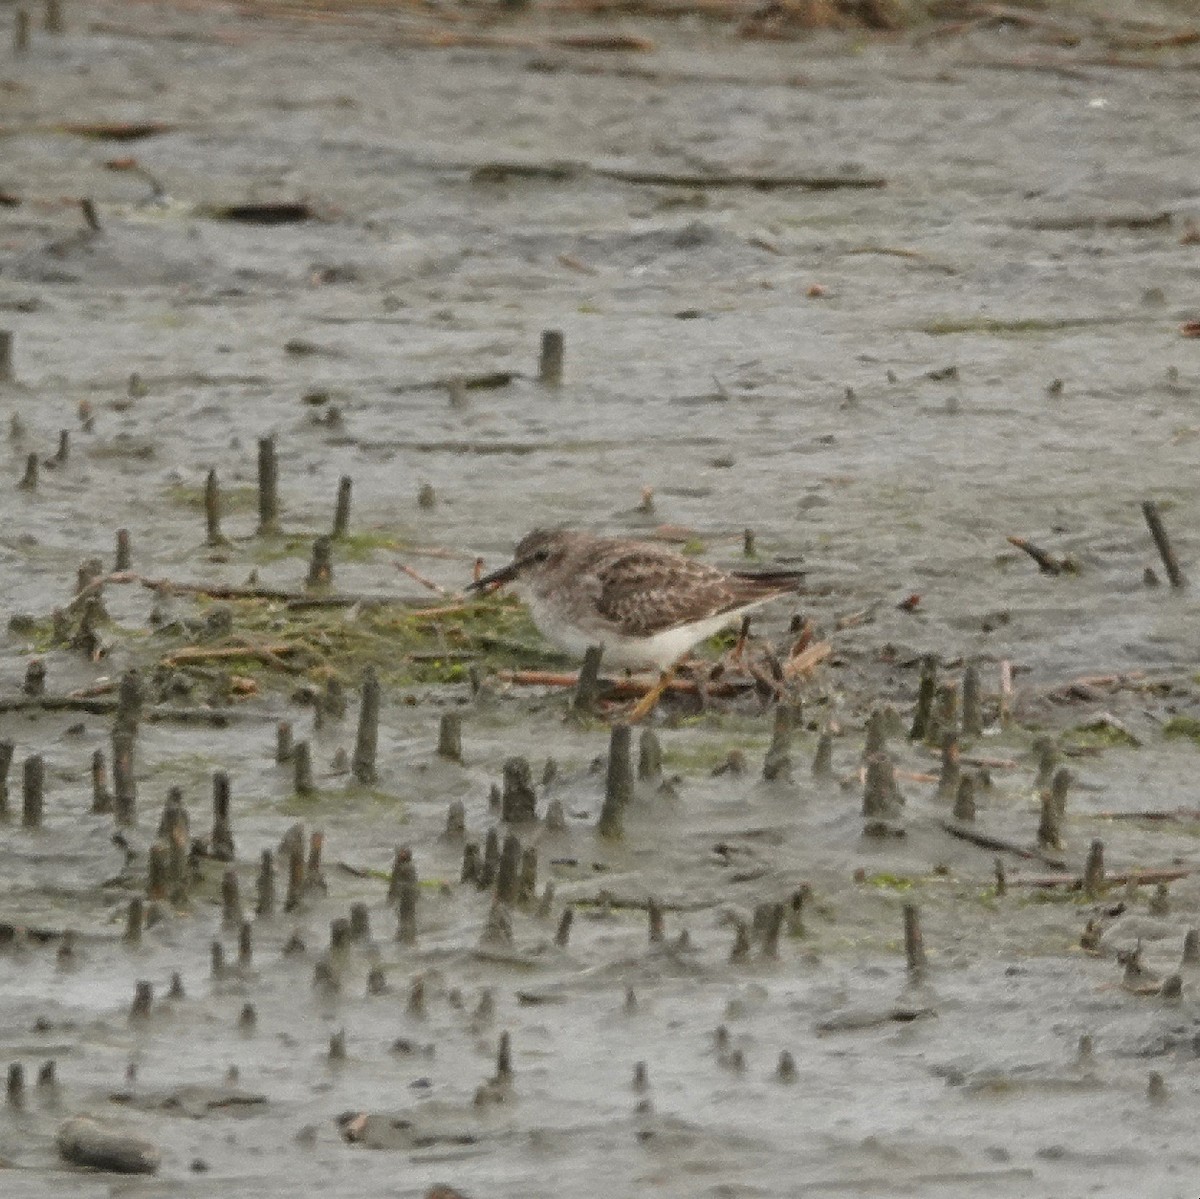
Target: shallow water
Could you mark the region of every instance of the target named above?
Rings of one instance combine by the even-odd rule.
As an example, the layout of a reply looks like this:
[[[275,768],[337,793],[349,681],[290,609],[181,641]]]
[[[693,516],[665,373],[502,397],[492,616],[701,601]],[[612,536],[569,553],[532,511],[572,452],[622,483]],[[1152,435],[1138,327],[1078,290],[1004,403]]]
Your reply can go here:
[[[441,1179],[472,1195],[1195,1195],[1194,985],[1177,1005],[1120,988],[1121,966],[1077,947],[1092,904],[991,895],[993,854],[944,835],[930,785],[905,781],[907,836],[879,843],[859,835],[861,723],[878,696],[909,714],[919,653],[979,657],[993,692],[1000,658],[1016,664],[1019,715],[1061,729],[1109,707],[1145,744],[1077,759],[1064,855],[1074,868],[1100,836],[1111,868],[1195,862],[1194,826],[1114,822],[1095,813],[1193,806],[1194,746],[1160,736],[1167,716],[1195,711],[1196,598],[1141,583],[1156,558],[1138,503],[1159,499],[1186,570],[1194,558],[1198,367],[1178,323],[1192,317],[1198,247],[1179,243],[1195,204],[1196,88],[1188,71],[1005,71],[967,63],[1024,51],[1015,35],[917,46],[828,39],[751,46],[687,22],[650,31],[660,49],[628,59],[664,79],[599,74],[623,58],[525,50],[398,50],[352,29],[317,45],[299,27],[168,8],[91,6],[72,15],[73,31],[7,63],[0,186],[27,199],[1,213],[0,326],[16,331],[16,384],[0,390],[0,418],[25,424],[7,452],[10,479],[72,429],[69,463],[0,498],[6,611],[42,615],[66,600],[80,559],[109,553],[116,528],[131,530],[135,569],[149,577],[302,587],[306,552],[262,553],[245,502],[225,517],[232,550],[210,554],[193,497],[211,467],[242,500],[254,481],[256,437],[278,437],[285,527],[299,534],[327,528],[340,475],[354,477],[354,528],[452,556],[376,550],[334,564],[339,589],[422,595],[393,565],[398,556],[451,590],[537,523],[638,531],[666,522],[694,530],[714,562],[738,561],[745,527],[765,560],[804,560],[815,593],[804,601],[837,654],[808,687],[810,725],[796,739],[793,783],[757,781],[771,717],[746,708],[661,731],[676,797],[642,791],[618,846],[595,837],[607,733],[563,725],[561,697],[462,684],[386,693],[377,788],[353,788],[329,763],[353,742],[353,715],[311,732],[320,796],[300,801],[272,755],[274,717],[312,723],[280,687],[245,706],[263,716],[215,729],[146,724],[139,739],[140,855],[168,786],[183,786],[195,834],[206,831],[210,771],[229,769],[244,903],[260,856],[296,819],[325,830],[327,893],[255,927],[253,971],[212,980],[208,948],[222,933],[216,864],[191,905],[124,946],[123,852],[90,808],[90,753],[109,744],[106,717],[0,714],[0,736],[48,758],[46,829],[0,834],[0,921],[80,932],[76,965],[59,966],[55,940],[0,947],[0,1047],[29,1074],[54,1057],[62,1091],[0,1112],[5,1195],[112,1194],[110,1177],[63,1173],[51,1139],[66,1113],[122,1119],[163,1147],[161,1173],[128,1193],[417,1195]],[[487,793],[510,754],[556,758],[568,832],[533,834],[559,899],[549,920],[518,910],[512,961],[476,952],[488,901],[458,879],[461,844],[440,840],[448,802],[462,799],[472,840],[493,824]],[[513,160],[661,170],[884,175],[886,189],[821,191],[635,187],[596,176],[472,183],[473,166]],[[976,748],[1015,761],[980,798],[980,827],[1029,844],[1038,818],[1029,733],[1017,727]],[[53,695],[145,661],[150,593],[131,585],[106,595],[124,634],[100,664],[63,649],[45,655]],[[1188,878],[1172,885],[1169,915],[1150,916],[1145,888],[1108,930],[1107,951],[1143,944],[1148,969],[1171,972],[1198,896]],[[730,964],[734,919],[810,883],[816,907],[776,959]],[[541,329],[566,332],[566,383],[551,390],[524,376],[452,408],[445,388],[410,385],[503,369],[533,376]],[[329,927],[356,899],[370,902],[374,943],[348,951],[337,998],[311,987]],[[399,946],[382,880],[398,843],[411,844],[422,879],[419,947]],[[263,230],[204,218],[203,205],[302,197],[323,219]],[[1044,691],[1078,675],[1159,671],[1171,688],[1060,705]],[[124,146],[47,131],[58,120],[164,120],[178,130]],[[342,1112],[411,1115],[420,1134],[377,1150],[339,1137]],[[230,1065],[255,1106],[142,1110],[173,1087],[220,1087]],[[919,985],[905,974],[901,902],[919,902],[931,969]],[[476,1105],[502,1029],[512,1032],[515,1078],[505,1103]],[[843,724],[834,762],[847,787],[808,778],[817,725],[831,713]],[[1080,560],[1080,574],[1048,578],[1004,539],[1014,533]],[[2,695],[18,693],[33,641],[11,629],[0,640]],[[438,714],[462,706],[466,765],[436,758]],[[101,164],[126,151],[164,182],[168,204],[145,206],[146,185]],[[618,907],[579,906],[568,949],[552,944],[561,904],[605,892]],[[157,1009],[144,1027],[126,1019],[135,978],[154,982]],[[104,235],[81,240],[72,196],[98,202]],[[1172,222],[1143,230],[1078,225],[1166,210]],[[645,897],[668,903],[666,944],[646,940]],[[899,743],[901,768],[934,771],[937,759]],[[747,753],[746,775],[709,773],[732,748]],[[391,992],[365,996],[370,962],[384,966]],[[429,992],[422,1019],[405,1011],[417,975]],[[494,1020],[471,1022],[483,988],[495,993]],[[1146,1099],[1148,1071],[1164,1075],[1166,1103]],[[328,1040],[346,1029],[347,1061],[327,1061]],[[1096,1038],[1094,1065],[1074,1061],[1082,1033]],[[905,1023],[883,1018],[894,1006],[937,1013]],[[745,1070],[714,1048],[723,1023]],[[773,1076],[783,1050],[795,1055],[795,1082]],[[836,618],[865,609],[874,619],[836,632]],[[253,1034],[236,1028],[244,1002],[259,1013]],[[631,1088],[634,1062],[647,1063],[649,1091]],[[176,969],[188,997],[161,1000]],[[313,420],[332,404],[344,414],[337,428]],[[281,954],[297,928],[307,953]]]

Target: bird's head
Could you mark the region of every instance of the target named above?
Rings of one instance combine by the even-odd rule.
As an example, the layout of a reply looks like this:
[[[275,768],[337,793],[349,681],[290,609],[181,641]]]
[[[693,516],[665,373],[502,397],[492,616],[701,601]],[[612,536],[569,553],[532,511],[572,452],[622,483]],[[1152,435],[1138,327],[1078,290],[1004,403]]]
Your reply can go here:
[[[569,547],[569,533],[557,530],[534,530],[523,537],[516,547],[513,560],[509,564],[483,576],[468,587],[467,591],[482,591],[511,582],[518,582],[552,570],[562,561]]]

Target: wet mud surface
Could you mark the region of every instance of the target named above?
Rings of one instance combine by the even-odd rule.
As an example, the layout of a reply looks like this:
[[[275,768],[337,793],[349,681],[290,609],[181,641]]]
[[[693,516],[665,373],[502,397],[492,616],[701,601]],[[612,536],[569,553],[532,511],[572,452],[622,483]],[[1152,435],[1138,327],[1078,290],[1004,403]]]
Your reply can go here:
[[[573,53],[523,24],[524,47],[397,49],[371,25],[263,21],[221,10],[129,5],[72,10],[68,32],[3,61],[0,189],[22,202],[0,210],[0,328],[13,331],[13,379],[2,384],[0,740],[14,745],[0,845],[0,1059],[13,1067],[0,1123],[2,1193],[422,1195],[440,1181],[473,1196],[1196,1195],[1197,969],[1180,958],[1197,916],[1197,601],[1167,583],[1139,505],[1157,500],[1185,572],[1195,573],[1200,366],[1180,324],[1195,319],[1197,84],[1183,50],[1156,69],[1011,69],[1028,48],[1011,30],[936,41],[821,35],[804,42],[747,44],[702,24],[654,25],[652,52]],[[505,671],[566,671],[513,603],[457,604],[477,556],[499,566],[520,534],[547,523],[670,537],[719,565],[780,565],[807,569],[809,592],[755,622],[786,660],[795,613],[831,651],[784,690],[796,726],[775,741],[770,687],[670,700],[651,720],[664,760],[633,785],[619,838],[599,835],[610,721],[568,718],[564,689],[511,683]],[[987,847],[955,835],[937,736],[909,739],[926,654],[944,688],[979,670],[984,731],[958,737]],[[117,679],[134,666],[146,692],[133,758],[136,822],[93,813],[93,753],[112,771]],[[55,1136],[77,1114],[151,1143],[158,1173],[132,1182],[64,1163]],[[462,880],[464,848],[495,831],[537,851],[534,891],[496,906],[495,885]],[[349,532],[332,546],[334,604],[303,605],[312,540],[330,529],[341,477],[354,480]],[[359,688],[369,666],[382,682],[375,777],[355,780]],[[536,821],[506,822],[490,794],[517,755],[532,765]],[[72,598],[82,560],[112,568],[116,530],[130,531],[131,564],[100,587],[107,620]],[[268,435],[279,453],[280,531],[258,534],[256,454]],[[269,227],[216,218],[220,205],[307,204],[313,218]],[[234,861],[211,857],[213,772],[228,772]],[[1071,771],[1060,847],[1037,843],[1054,769]],[[153,121],[167,128],[132,142],[81,136],[65,124]],[[298,794],[294,759],[276,761],[279,720],[312,755],[313,787]],[[319,869],[287,878],[295,824],[322,835]],[[40,754],[46,769],[41,827],[24,827],[26,762]],[[564,382],[537,381],[539,337],[564,331]],[[210,470],[224,494],[220,545],[207,541],[202,498]],[[903,798],[876,791],[864,833],[864,777],[887,758]],[[1072,888],[1096,839],[1113,883]],[[1071,568],[1048,575],[1007,537],[1025,537]],[[462,761],[438,753],[440,721],[461,718]],[[265,850],[274,854],[275,906],[255,914]],[[147,872],[194,841],[192,860],[161,886]],[[413,880],[388,893],[397,846],[411,849]],[[918,907],[926,962],[905,938],[903,905]],[[251,944],[221,892],[235,876]],[[801,176],[884,187],[771,185]],[[823,732],[832,735],[829,773],[811,771]],[[159,812],[179,787],[189,824]],[[759,185],[709,186],[712,175],[759,176]],[[82,196],[93,199],[102,231],[85,230]],[[875,710],[887,744],[864,741]],[[1166,871],[1162,888],[1121,877]],[[33,454],[37,487],[17,487]]]

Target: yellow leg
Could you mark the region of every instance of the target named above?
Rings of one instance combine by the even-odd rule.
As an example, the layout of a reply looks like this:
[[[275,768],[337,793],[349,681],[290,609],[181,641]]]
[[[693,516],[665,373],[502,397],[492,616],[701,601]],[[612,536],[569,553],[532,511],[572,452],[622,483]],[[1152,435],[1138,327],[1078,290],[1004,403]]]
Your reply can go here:
[[[662,672],[658,681],[633,707],[626,718],[628,723],[636,723],[643,719],[653,710],[673,679],[676,670],[673,666],[670,670]]]

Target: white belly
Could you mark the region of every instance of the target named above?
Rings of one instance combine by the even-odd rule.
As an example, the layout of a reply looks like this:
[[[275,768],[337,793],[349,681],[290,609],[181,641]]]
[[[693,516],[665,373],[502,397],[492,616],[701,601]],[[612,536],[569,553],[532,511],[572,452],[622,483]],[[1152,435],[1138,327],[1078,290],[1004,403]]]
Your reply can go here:
[[[609,631],[588,634],[572,625],[563,622],[551,607],[539,601],[538,596],[527,593],[525,597],[538,630],[550,641],[574,656],[581,657],[591,645],[600,644],[604,647],[602,666],[623,669],[641,669],[652,667],[662,671],[673,665],[697,644],[725,628],[737,624],[746,609],[718,615],[697,623],[669,629],[646,638],[631,638]]]

